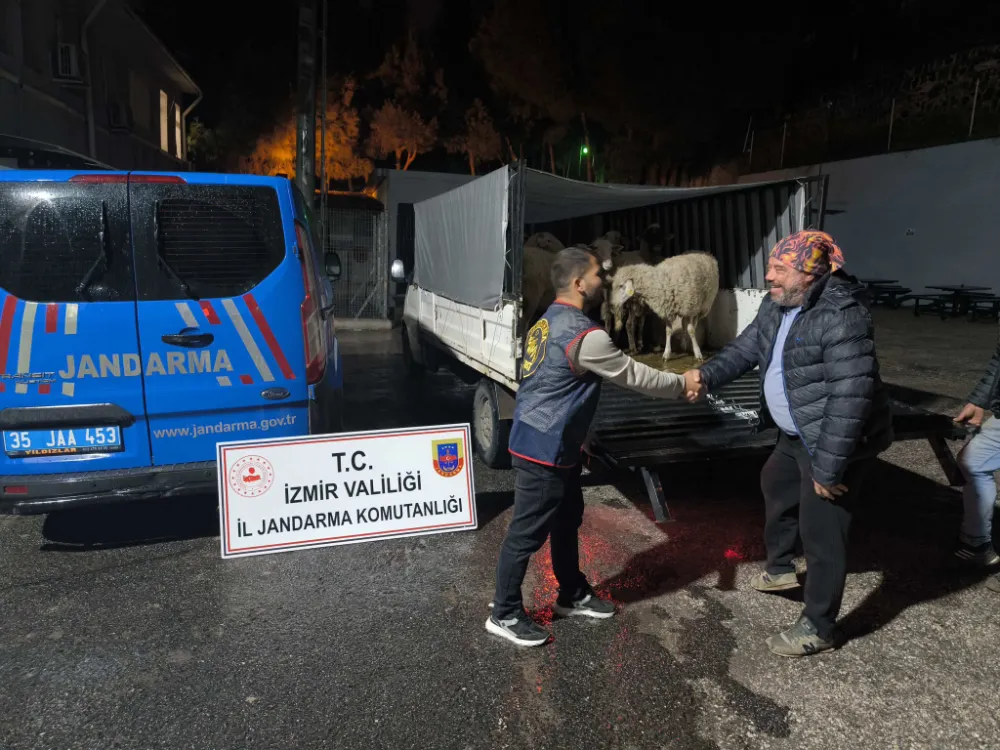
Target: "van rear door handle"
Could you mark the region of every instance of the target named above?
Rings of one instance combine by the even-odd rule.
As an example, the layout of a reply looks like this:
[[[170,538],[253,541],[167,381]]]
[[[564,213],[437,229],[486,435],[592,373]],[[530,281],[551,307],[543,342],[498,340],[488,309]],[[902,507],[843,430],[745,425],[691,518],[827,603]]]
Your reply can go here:
[[[176,346],[191,348],[202,348],[208,346],[214,342],[214,335],[210,333],[191,334],[171,334],[163,335],[161,339],[164,343]]]

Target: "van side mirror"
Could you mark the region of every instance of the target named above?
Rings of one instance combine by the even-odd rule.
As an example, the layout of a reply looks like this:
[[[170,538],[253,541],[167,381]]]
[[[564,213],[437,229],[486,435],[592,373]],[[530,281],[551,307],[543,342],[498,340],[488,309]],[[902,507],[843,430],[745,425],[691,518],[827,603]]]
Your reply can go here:
[[[400,283],[405,283],[406,279],[405,267],[403,261],[397,258],[392,261],[390,272],[391,279],[395,282]]]
[[[341,262],[339,256],[336,252],[327,252],[324,257],[325,274],[332,280],[337,280],[341,277],[342,269]]]

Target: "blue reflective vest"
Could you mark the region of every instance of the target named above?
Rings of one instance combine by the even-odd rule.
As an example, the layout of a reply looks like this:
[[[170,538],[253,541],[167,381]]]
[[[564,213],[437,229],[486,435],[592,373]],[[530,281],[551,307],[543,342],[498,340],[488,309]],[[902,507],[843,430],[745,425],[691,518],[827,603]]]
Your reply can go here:
[[[509,448],[512,455],[540,464],[563,468],[575,466],[580,461],[580,453],[596,412],[600,395],[601,377],[587,371],[575,372],[568,356],[570,349],[578,345],[585,334],[600,328],[580,310],[558,301],[551,305],[541,319],[531,328],[526,336],[522,366],[522,378],[517,395]]]

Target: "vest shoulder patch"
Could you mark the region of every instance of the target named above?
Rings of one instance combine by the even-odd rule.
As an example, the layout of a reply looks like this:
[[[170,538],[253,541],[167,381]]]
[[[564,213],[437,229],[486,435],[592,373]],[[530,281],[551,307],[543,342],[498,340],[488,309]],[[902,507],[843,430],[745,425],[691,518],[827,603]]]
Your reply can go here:
[[[544,360],[549,336],[549,322],[543,317],[529,330],[525,340],[525,351],[522,366],[522,377],[529,377],[535,372]]]

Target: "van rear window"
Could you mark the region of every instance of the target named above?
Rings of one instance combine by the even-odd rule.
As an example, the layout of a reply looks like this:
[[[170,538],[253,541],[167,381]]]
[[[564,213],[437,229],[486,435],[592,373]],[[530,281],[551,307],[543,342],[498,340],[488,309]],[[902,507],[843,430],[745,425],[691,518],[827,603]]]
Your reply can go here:
[[[121,301],[134,299],[128,232],[127,195],[124,185],[88,185],[48,182],[0,182],[0,288],[22,299],[41,302]]]
[[[250,291],[275,270],[285,257],[285,244],[277,195],[273,188],[252,186],[133,184],[131,188],[133,226],[140,299],[176,299],[186,297],[234,297]]]

